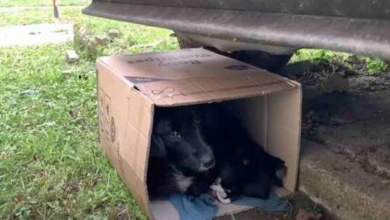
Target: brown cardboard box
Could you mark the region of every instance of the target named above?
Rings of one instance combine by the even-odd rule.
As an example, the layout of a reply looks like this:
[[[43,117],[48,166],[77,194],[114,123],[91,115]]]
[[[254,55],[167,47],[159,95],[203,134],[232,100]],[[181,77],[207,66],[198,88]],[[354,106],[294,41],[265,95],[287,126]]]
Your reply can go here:
[[[239,116],[250,133],[268,152],[285,160],[289,172],[285,180],[285,191],[294,192],[296,188],[298,168],[300,141],[301,103],[301,88],[299,84],[289,80],[235,60],[221,56],[203,49],[189,49],[162,53],[153,53],[128,56],[106,57],[97,60],[100,133],[100,142],[109,160],[131,191],[133,196],[146,214],[152,219],[178,219],[178,215],[168,201],[149,201],[146,182],[147,165],[153,122],[154,109],[160,107],[167,107],[234,100],[228,107]],[[225,206],[220,208],[218,215],[246,210],[252,207],[230,205],[228,210]]]

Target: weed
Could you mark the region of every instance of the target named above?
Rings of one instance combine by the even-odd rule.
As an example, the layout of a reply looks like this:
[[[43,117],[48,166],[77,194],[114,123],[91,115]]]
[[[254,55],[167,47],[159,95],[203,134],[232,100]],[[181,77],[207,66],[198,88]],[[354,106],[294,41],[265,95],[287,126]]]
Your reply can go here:
[[[367,70],[369,74],[373,74],[379,72],[384,72],[387,70],[388,66],[388,64],[382,60],[374,58],[362,57],[364,58],[361,58],[364,62]]]
[[[383,72],[387,70],[388,64],[382,60],[377,58],[373,58],[362,56],[355,56],[347,53],[335,52],[326,50],[312,49],[313,50],[307,49],[303,49],[296,52],[289,63],[301,62],[300,61],[310,60],[319,63],[337,63],[342,64],[351,68],[360,70],[369,74],[373,74],[379,72]]]

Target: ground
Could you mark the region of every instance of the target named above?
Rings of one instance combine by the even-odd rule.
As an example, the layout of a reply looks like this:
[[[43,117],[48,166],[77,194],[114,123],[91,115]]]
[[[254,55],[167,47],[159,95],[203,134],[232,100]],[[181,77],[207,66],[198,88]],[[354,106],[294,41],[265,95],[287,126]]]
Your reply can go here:
[[[170,31],[81,16],[81,7],[60,8],[61,22],[73,22],[84,25],[96,35],[116,28],[121,30],[121,37],[111,43],[111,47],[103,48],[91,54],[78,50],[81,58],[77,64],[71,65],[65,63],[65,51],[76,47],[70,42],[61,44],[26,47],[1,48],[0,53],[0,198],[0,219],[62,219],[66,218],[79,219],[145,219],[129,192],[119,179],[99,148],[97,140],[96,82],[94,58],[100,55],[127,52],[139,52],[153,50],[165,50],[176,48],[177,43],[170,38]],[[51,8],[12,11],[12,13],[0,12],[0,26],[23,24],[52,23],[56,21]]]
[[[66,43],[26,47],[10,47],[0,49],[0,219],[145,219],[126,187],[122,183],[98,147],[97,134],[95,58],[104,55],[168,50],[178,48],[176,40],[170,36],[171,31],[83,16],[80,12],[82,7],[60,7],[60,21],[54,20],[52,8],[5,9],[0,8],[0,26],[46,23],[76,23],[76,35],[84,29],[89,30],[80,37],[88,38],[98,35],[105,35],[109,30],[116,29],[120,30],[120,37],[112,40],[105,46],[98,46],[93,50],[83,47],[80,39],[74,44],[70,42]],[[390,116],[386,110],[377,107],[389,101],[389,74],[384,73],[387,65],[377,59],[355,58],[348,55],[316,50],[318,51],[300,51],[292,60],[294,64],[284,71],[286,75],[303,83],[313,96],[305,96],[303,137],[317,143],[338,143],[348,137],[353,141],[357,136],[342,127],[358,124],[359,136],[368,136],[375,146],[385,146],[387,140],[376,142],[386,136],[386,123]],[[292,208],[288,213],[276,214],[264,214],[259,210],[235,215],[234,219],[247,219],[267,216],[271,219],[295,219],[299,210],[307,210],[315,219],[326,219],[320,207],[307,200],[306,196],[300,194],[291,200]],[[342,145],[333,144],[331,150],[349,155],[356,154],[355,159],[369,171],[379,175],[389,175],[388,170],[378,163],[388,163],[382,156],[387,148],[364,148],[343,152]],[[324,94],[318,85],[335,71],[343,74],[350,80],[350,90],[346,93],[336,93]],[[47,1],[35,0],[26,5],[24,1],[0,1],[0,7],[49,5]],[[73,48],[82,56],[77,64],[65,64],[65,51]],[[86,1],[58,1],[65,5],[75,5],[82,4]],[[310,65],[303,65],[304,69],[295,67],[303,60],[310,60]],[[381,119],[385,121],[378,126],[374,122]],[[380,159],[374,160],[366,155],[374,155]],[[356,107],[356,103],[365,104],[361,107]],[[335,60],[344,66],[335,65]],[[377,109],[375,114],[369,109]],[[369,132],[362,128],[372,128]],[[230,215],[223,219],[232,219]]]
[[[390,220],[390,186],[390,144],[389,134],[390,130],[390,75],[388,71],[369,74],[359,68],[352,69],[330,63],[323,63],[319,65],[307,65],[299,71],[289,76],[307,85],[304,100],[303,136],[300,169],[300,190],[307,193],[314,200],[322,204],[342,219],[351,220],[359,219],[370,220]],[[324,75],[333,75],[335,72],[343,76],[338,79],[349,83],[347,92],[335,92],[325,94],[321,92],[321,82]],[[359,66],[359,62],[354,64]]]

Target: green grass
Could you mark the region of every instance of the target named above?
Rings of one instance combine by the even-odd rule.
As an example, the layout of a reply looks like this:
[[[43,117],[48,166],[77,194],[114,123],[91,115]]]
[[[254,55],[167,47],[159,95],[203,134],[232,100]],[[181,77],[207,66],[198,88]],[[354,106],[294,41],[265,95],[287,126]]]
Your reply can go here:
[[[68,44],[14,49],[1,49],[0,54],[0,109],[1,120],[0,127],[0,153],[4,156],[0,161],[0,214],[0,219],[12,219],[18,217],[25,219],[59,219],[70,218],[83,219],[95,217],[99,219],[112,218],[122,211],[138,219],[144,219],[131,196],[107,161],[98,145],[97,138],[96,91],[95,87],[96,81],[94,63],[89,61],[82,61],[74,66],[69,66],[64,63],[64,52],[72,46]],[[62,75],[63,70],[71,70],[72,74],[69,78]]]
[[[54,23],[55,19],[53,13],[53,9],[47,8],[42,9],[31,9],[9,12],[0,12],[0,26],[15,25],[24,25],[44,23]],[[60,19],[71,22],[81,21],[85,20],[89,20],[91,17],[81,14],[81,10],[85,7],[59,8]]]
[[[52,23],[55,21],[53,13],[53,10],[47,9],[33,9],[29,10],[25,10],[9,12],[0,12],[0,27],[2,26],[15,25],[26,25],[44,23]],[[76,12],[80,10],[74,10]]]
[[[326,50],[312,49],[313,50],[306,49],[302,49],[297,52],[292,58],[290,62],[297,62],[301,61],[310,60],[316,62],[337,62],[345,65],[351,67],[349,68],[358,69],[369,74],[373,74],[379,72],[384,72],[388,70],[388,64],[381,59],[373,58],[362,56],[354,56],[350,54],[346,53],[336,52]]]
[[[7,48],[0,50],[0,208],[0,219],[117,219],[117,215],[130,216],[135,219],[145,219],[126,187],[122,183],[98,146],[98,130],[96,92],[95,61],[87,56],[82,58],[79,63],[72,65],[65,64],[65,51],[75,47],[70,43],[65,44],[30,47]],[[123,53],[134,53],[148,51],[160,51],[178,48],[174,38],[169,37],[170,31],[80,15],[80,9],[62,9],[63,19],[72,21],[90,29],[93,35],[105,33],[109,30],[115,28],[120,30],[121,36],[100,50],[96,56]],[[0,25],[16,24],[22,20],[27,24],[45,22],[53,22],[50,10],[28,10],[5,15],[0,13]],[[69,71],[72,73],[64,75],[62,71]]]
[[[52,4],[52,0],[0,0],[0,7],[5,7],[28,6],[51,6]],[[90,0],[57,0],[57,5],[85,5],[90,2],[88,1]]]

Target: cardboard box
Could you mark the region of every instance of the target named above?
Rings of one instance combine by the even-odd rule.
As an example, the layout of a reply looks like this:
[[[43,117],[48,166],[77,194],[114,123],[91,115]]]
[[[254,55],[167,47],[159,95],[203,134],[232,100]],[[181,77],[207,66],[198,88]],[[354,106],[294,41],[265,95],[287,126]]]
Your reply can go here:
[[[121,177],[144,212],[152,219],[178,219],[178,215],[170,204],[165,201],[150,201],[146,185],[150,142],[153,124],[153,114],[155,108],[167,107],[236,100],[228,104],[231,110],[241,118],[245,126],[258,143],[264,146],[265,150],[275,156],[282,158],[286,163],[288,171],[285,181],[285,188],[289,193],[296,190],[300,143],[301,103],[301,86],[297,83],[249,65],[202,49],[189,49],[163,53],[153,53],[128,56],[116,56],[99,58],[97,62],[100,133],[100,142],[108,158]],[[252,207],[230,205],[228,210],[224,207],[220,208],[218,215],[246,210]]]

